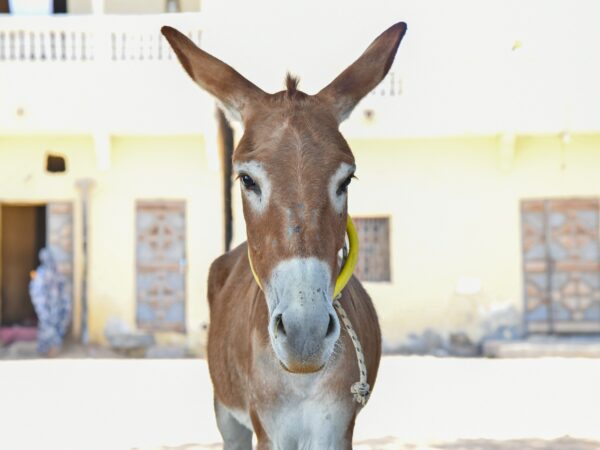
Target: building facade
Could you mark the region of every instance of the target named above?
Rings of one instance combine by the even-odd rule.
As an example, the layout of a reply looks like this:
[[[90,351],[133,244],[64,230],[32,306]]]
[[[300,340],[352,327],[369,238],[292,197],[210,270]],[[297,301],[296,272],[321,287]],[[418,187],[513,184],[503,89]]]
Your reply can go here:
[[[179,10],[198,11],[167,14],[140,14],[168,8],[166,1],[139,11],[136,2],[117,11],[105,1],[102,10],[133,15],[93,14],[56,16],[0,16],[0,198],[2,261],[1,324],[8,325],[32,318],[25,288],[39,248],[50,245],[70,282],[75,306],[72,333],[77,338],[87,328],[90,341],[104,343],[106,326],[149,331],[167,342],[184,342],[193,349],[201,345],[208,320],[206,278],[211,261],[224,250],[223,202],[214,102],[187,78],[158,32],[162,24],[174,25],[268,91],[279,90],[288,67],[304,75],[300,87],[314,93],[352,60],[389,21],[374,12],[357,18],[360,2],[345,2],[344,23],[332,27],[316,15],[316,4],[296,12],[298,21],[313,19],[316,37],[305,34],[297,45],[278,20],[291,14],[273,1],[268,7],[229,2],[179,3]],[[431,329],[444,334],[465,332],[475,341],[505,325],[531,333],[587,333],[600,331],[600,249],[599,240],[600,158],[599,69],[586,56],[590,33],[599,33],[588,23],[596,6],[589,2],[564,12],[571,18],[568,39],[557,41],[551,21],[526,22],[527,15],[539,12],[542,3],[532,2],[515,17],[498,3],[493,8],[510,26],[485,32],[477,42],[468,39],[481,28],[461,18],[460,11],[478,7],[467,1],[435,17],[416,1],[398,5],[378,5],[409,23],[409,33],[386,80],[360,104],[342,128],[356,157],[358,179],[351,185],[349,210],[358,225],[362,249],[358,274],[374,299],[389,349],[405,341],[408,335]],[[237,186],[233,189],[234,245],[243,241],[245,232]],[[559,2],[544,3],[549,18],[565,7]],[[84,2],[69,2],[71,12],[92,12]],[[244,20],[253,12],[256,21]]]

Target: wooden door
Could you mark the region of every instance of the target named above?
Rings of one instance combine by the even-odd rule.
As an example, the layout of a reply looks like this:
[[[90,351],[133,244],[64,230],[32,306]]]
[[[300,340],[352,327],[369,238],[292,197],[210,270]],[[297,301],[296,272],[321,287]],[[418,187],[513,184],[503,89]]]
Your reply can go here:
[[[1,213],[1,241],[0,245],[1,251],[1,288],[0,295],[1,301],[0,316],[2,325],[34,325],[37,319],[29,293],[30,274],[39,264],[38,253],[45,243],[45,206],[17,205],[3,205]]]
[[[185,331],[185,271],[186,265],[185,246],[185,203],[181,201],[139,201],[137,205],[137,251],[137,322],[139,328],[154,331]]]
[[[528,332],[562,333],[600,332],[600,253],[599,230],[600,224],[599,203],[598,199],[570,199],[566,200],[547,200],[522,202],[523,263],[524,275],[525,321]]]

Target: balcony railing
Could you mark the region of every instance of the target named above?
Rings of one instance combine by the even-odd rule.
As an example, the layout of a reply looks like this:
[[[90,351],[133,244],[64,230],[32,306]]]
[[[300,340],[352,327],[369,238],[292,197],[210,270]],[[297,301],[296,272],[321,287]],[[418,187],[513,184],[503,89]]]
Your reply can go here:
[[[66,62],[84,62],[98,60],[127,61],[158,61],[172,59],[174,55],[168,44],[160,33],[160,27],[165,24],[170,24],[178,28],[197,44],[201,44],[202,30],[202,15],[197,13],[139,16],[116,16],[112,15],[78,16],[17,17],[13,16],[0,17],[0,62],[26,62],[43,61]]]
[[[4,62],[22,63],[35,62],[55,62],[59,63],[101,61],[155,61],[170,60],[174,58],[174,53],[160,33],[161,26],[167,24],[177,27],[196,43],[200,45],[202,41],[204,18],[202,13],[184,13],[180,14],[135,15],[23,16],[0,16],[0,65]],[[402,81],[400,75],[392,69],[384,81],[370,95],[374,97],[395,97],[402,95]]]

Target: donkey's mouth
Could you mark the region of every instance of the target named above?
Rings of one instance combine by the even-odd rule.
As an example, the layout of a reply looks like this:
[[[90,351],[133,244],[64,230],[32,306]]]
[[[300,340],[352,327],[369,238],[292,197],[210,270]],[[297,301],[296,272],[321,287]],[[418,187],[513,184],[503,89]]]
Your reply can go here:
[[[314,373],[319,371],[325,367],[325,363],[320,366],[308,364],[294,364],[289,366],[289,367],[284,364],[280,359],[279,362],[281,366],[285,371],[290,373],[297,374],[309,374]]]

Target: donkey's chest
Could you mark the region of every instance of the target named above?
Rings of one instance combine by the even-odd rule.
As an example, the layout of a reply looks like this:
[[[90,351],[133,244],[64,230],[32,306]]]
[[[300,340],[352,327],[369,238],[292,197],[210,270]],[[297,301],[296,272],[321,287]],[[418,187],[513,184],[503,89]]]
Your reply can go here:
[[[339,375],[340,363],[334,359],[329,367],[314,374],[291,374],[281,370],[276,363],[263,361],[255,366],[257,373],[251,378],[250,387],[251,407],[255,408],[260,425],[264,430],[273,449],[339,449],[353,420],[356,408],[348,389],[341,389]]]
[[[340,449],[351,421],[350,409],[339,400],[324,393],[324,395],[303,400],[294,399],[281,403],[278,407],[263,411],[260,417],[264,429],[274,449]]]
[[[264,433],[265,440],[269,442],[271,450],[309,449],[320,450],[345,448],[349,428],[353,422],[354,408],[350,407],[347,401],[327,392],[311,393],[311,395],[303,395],[293,391],[288,391],[281,394],[279,398],[264,405],[254,405],[257,424]],[[237,409],[229,411],[236,420],[251,430],[256,431],[252,423],[249,412]]]

